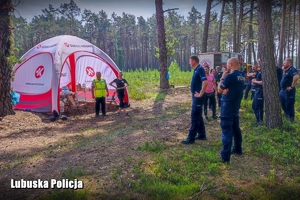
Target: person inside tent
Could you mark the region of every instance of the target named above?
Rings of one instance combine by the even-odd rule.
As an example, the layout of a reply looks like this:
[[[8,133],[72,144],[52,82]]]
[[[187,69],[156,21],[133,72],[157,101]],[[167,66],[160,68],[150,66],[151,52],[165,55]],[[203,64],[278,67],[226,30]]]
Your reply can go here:
[[[125,88],[129,86],[128,82],[123,77],[123,73],[121,72],[118,73],[118,78],[114,79],[110,84],[112,87],[116,88],[118,96],[119,102],[120,100],[119,111],[117,115],[119,116],[122,110],[124,110],[124,112],[126,115],[127,116],[129,115],[126,110],[124,102],[125,92]],[[114,84],[115,82],[115,86]]]
[[[101,78],[101,74],[100,72],[96,72],[96,77],[92,82],[92,97],[96,100],[95,105],[96,117],[100,116],[99,115],[100,109],[100,103],[101,105],[102,116],[106,116],[106,101],[105,99],[109,94],[108,88],[106,83],[105,79]]]

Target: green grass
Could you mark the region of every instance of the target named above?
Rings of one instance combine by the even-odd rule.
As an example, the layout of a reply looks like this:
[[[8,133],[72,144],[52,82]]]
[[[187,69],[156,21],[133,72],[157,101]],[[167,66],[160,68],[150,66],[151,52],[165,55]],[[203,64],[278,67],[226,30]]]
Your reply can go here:
[[[287,200],[285,199],[294,200],[299,200],[300,198],[300,182],[295,181],[287,182],[289,181],[281,182],[264,180],[260,182],[255,185],[251,185],[251,189],[249,197],[250,200]]]
[[[62,173],[62,178],[71,180],[80,178],[81,177],[87,175],[87,173],[83,167],[78,167],[72,168],[74,167],[69,167],[64,171]]]
[[[160,75],[158,70],[143,70],[139,69],[134,71],[124,72],[124,76],[125,78],[129,83],[130,84],[129,89],[129,94],[131,99],[136,100],[153,99],[157,98],[157,94],[158,96],[158,100],[162,98],[163,98],[164,93],[158,95],[159,92],[154,90],[159,88],[159,85]],[[169,81],[170,85],[181,86],[189,86],[192,74],[191,70],[186,72],[181,71],[177,63],[175,61],[173,62],[172,62],[169,68],[169,72],[171,77]]]
[[[252,151],[257,153],[259,155],[263,155],[271,159],[275,162],[285,164],[300,164],[300,134],[299,136],[300,124],[289,124],[286,123],[283,129],[268,129],[265,127],[261,127],[250,129],[244,135],[244,139],[245,143],[249,145]]]
[[[88,200],[89,198],[89,194],[87,190],[85,189],[79,189],[75,190],[71,189],[62,189],[64,190],[58,189],[56,189],[39,197],[40,200],[59,200],[63,199],[76,200]],[[79,167],[71,168],[73,167],[69,167],[64,171],[62,173],[62,178],[65,179],[71,180],[78,179],[87,175],[89,175],[88,174],[83,167]]]
[[[87,200],[89,199],[88,192],[85,190],[61,190],[57,189],[53,192],[42,195],[39,199],[42,200]]]
[[[137,149],[142,151],[155,152],[160,152],[164,150],[165,148],[165,146],[161,143],[157,141],[154,141],[153,144],[150,144],[147,140],[144,145],[140,146],[139,145]]]
[[[243,100],[241,106],[242,110],[240,116],[241,114],[241,128],[243,129],[244,141],[243,145],[249,146],[252,152],[259,156],[263,156],[270,159],[275,163],[285,164],[295,164],[300,165],[300,124],[296,122],[295,123],[291,123],[284,119],[283,118],[284,124],[282,128],[269,129],[263,126],[258,127],[254,127],[255,119],[252,109],[252,101],[247,101]],[[296,98],[296,102],[295,109],[300,108],[300,99]],[[300,121],[300,112],[296,112],[296,121]],[[300,90],[298,88],[297,94],[298,98],[300,95]]]
[[[163,152],[162,154],[161,151],[156,151],[158,154],[153,155],[153,161],[149,163],[141,163],[135,170],[139,181],[134,182],[134,189],[146,195],[148,199],[182,199],[192,195],[198,191],[202,183],[208,180],[208,176],[218,175],[220,172],[220,163],[218,157],[216,156],[217,150],[213,148],[204,151],[202,147],[198,147],[189,150],[185,150],[181,148],[170,148]]]

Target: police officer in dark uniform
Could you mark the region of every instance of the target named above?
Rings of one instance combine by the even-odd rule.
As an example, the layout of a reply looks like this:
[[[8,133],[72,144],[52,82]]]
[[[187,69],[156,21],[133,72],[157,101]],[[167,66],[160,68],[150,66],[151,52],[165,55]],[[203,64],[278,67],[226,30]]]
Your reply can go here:
[[[218,86],[223,73],[221,70],[220,66],[218,66],[216,67],[215,80],[217,84],[217,88]],[[221,105],[221,102],[222,94],[217,93],[219,94],[217,94],[218,100],[218,106],[220,109]]]
[[[262,125],[264,113],[264,101],[262,84],[262,78],[261,71],[259,70],[257,75],[256,78],[252,80],[252,83],[255,90],[254,98],[253,99],[252,108],[255,114],[256,120],[256,124],[257,126]]]
[[[244,99],[247,99],[248,98],[248,94],[251,89],[251,100],[253,99],[254,95],[254,89],[252,85],[252,79],[256,77],[257,75],[257,70],[256,66],[253,65],[252,68],[252,70],[247,74],[248,78],[248,80],[245,93]]]
[[[222,138],[223,148],[221,152],[221,158],[223,162],[230,162],[231,154],[235,154],[242,155],[242,137],[241,130],[239,126],[239,110],[241,101],[243,97],[244,82],[244,78],[239,70],[240,69],[239,60],[236,58],[230,58],[227,63],[227,68],[228,70],[223,73],[219,87],[218,92],[222,94],[221,120],[220,124],[222,129]],[[234,137],[234,146],[231,151],[232,145],[232,140]]]
[[[206,134],[205,127],[202,115],[202,107],[204,103],[205,97],[205,92],[207,85],[207,79],[203,67],[199,65],[199,58],[196,56],[191,56],[189,61],[190,65],[194,70],[194,72],[191,83],[192,101],[191,121],[191,125],[188,136],[185,140],[182,140],[181,144],[193,144],[195,141],[195,139],[202,140],[206,140]],[[198,132],[198,137],[197,135]]]
[[[281,89],[280,93],[280,97],[281,105],[286,117],[292,122],[294,121],[295,114],[294,105],[295,103],[296,87],[299,76],[298,72],[292,65],[292,59],[288,58],[284,61],[283,68],[283,76],[280,85]]]

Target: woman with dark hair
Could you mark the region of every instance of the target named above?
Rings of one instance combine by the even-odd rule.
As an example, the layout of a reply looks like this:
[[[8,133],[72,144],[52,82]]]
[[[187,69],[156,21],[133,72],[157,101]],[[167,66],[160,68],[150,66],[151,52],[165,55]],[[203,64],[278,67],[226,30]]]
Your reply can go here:
[[[110,85],[115,88],[116,88],[118,96],[118,98],[120,102],[118,115],[118,117],[123,109],[125,114],[128,116],[128,112],[127,114],[126,109],[124,104],[125,88],[129,86],[128,82],[124,79],[123,78],[123,73],[121,72],[118,73],[118,78],[112,81],[109,85]],[[114,84],[115,82],[115,86]]]
[[[217,92],[217,89],[214,75],[209,73],[210,71],[209,67],[207,66],[205,66],[204,69],[206,76],[208,85],[207,83],[207,85],[205,93],[207,95],[205,95],[206,97],[204,103],[204,113],[206,121],[208,121],[207,108],[209,104],[208,105],[208,100],[210,104],[211,104],[212,108],[212,117],[213,119],[217,119],[216,114],[216,100],[215,96]]]

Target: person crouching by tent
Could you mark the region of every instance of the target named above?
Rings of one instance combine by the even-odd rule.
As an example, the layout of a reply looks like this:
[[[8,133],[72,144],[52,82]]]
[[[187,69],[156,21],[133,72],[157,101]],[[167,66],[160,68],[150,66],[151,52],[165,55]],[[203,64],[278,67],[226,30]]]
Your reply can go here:
[[[106,116],[106,101],[105,99],[109,94],[108,88],[106,83],[105,79],[101,78],[101,74],[100,72],[96,72],[96,77],[92,82],[92,97],[96,100],[95,105],[95,109],[96,115],[94,116],[98,117],[99,116],[100,108],[100,103],[101,105],[101,109],[103,117],[104,116]]]
[[[112,87],[116,88],[118,96],[118,98],[120,102],[118,115],[118,117],[123,109],[127,117],[128,115],[127,111],[126,113],[125,103],[124,105],[125,88],[129,86],[128,82],[124,79],[123,78],[123,73],[121,72],[118,73],[118,78],[112,81],[110,84]],[[115,86],[114,84],[115,82]]]

